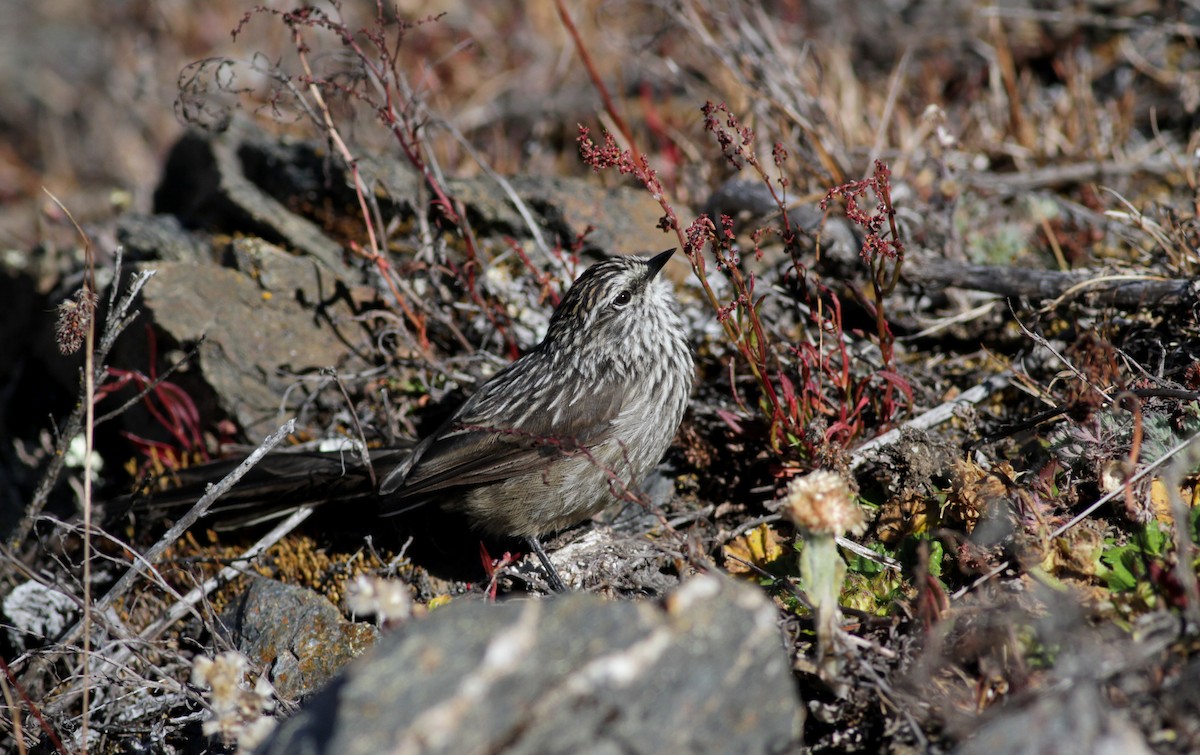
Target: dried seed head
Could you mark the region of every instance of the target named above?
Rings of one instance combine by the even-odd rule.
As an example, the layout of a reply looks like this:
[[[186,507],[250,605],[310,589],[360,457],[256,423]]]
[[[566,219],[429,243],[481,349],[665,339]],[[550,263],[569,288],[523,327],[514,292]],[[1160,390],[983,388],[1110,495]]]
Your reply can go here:
[[[75,353],[82,345],[88,328],[94,315],[99,296],[86,287],[76,292],[73,296],[64,300],[58,307],[59,314],[56,326],[56,341],[63,355]]]
[[[400,580],[360,575],[348,585],[346,601],[347,607],[356,615],[375,615],[380,624],[407,620],[413,613],[413,602],[409,586]]]
[[[260,675],[252,689],[245,680],[250,662],[237,651],[227,651],[212,659],[201,656],[193,662],[192,683],[206,690],[211,708],[211,717],[203,723],[202,730],[207,736],[219,735],[227,743],[238,742],[238,752],[248,752],[259,743],[274,729],[275,721],[271,714],[275,709],[274,689],[265,677]]]
[[[848,532],[859,533],[865,526],[865,518],[861,508],[855,503],[848,485],[838,474],[823,470],[819,470],[805,476],[794,478],[789,484],[785,495],[783,513],[786,518],[798,527],[816,534],[839,536]]]

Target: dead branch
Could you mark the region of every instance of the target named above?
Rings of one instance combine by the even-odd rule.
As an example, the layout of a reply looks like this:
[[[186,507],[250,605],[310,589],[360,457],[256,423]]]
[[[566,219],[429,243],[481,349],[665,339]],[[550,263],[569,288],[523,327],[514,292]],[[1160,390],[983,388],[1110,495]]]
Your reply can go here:
[[[1187,279],[1168,279],[1151,275],[1114,274],[1096,270],[1061,271],[965,264],[943,261],[932,261],[925,264],[905,267],[903,274],[911,286],[953,287],[983,291],[1007,297],[1018,297],[1038,301],[1050,301],[1054,307],[1074,298],[1084,298],[1091,304],[1129,310],[1169,306],[1200,295],[1200,281]]]

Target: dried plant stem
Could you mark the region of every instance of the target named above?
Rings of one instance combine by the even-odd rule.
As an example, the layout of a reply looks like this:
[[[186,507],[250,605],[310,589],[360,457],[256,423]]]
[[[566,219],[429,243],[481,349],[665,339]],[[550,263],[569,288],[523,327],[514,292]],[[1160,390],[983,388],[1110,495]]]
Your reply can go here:
[[[330,367],[322,370],[323,374],[329,375],[335,382],[342,396],[355,429],[358,442],[354,448],[367,471],[372,490],[377,488],[377,481],[375,471],[372,464],[364,432],[358,414],[342,380],[335,368]]]
[[[10,713],[13,739],[17,742],[19,754],[24,755],[26,751],[22,729],[20,713],[13,698],[9,683],[10,670],[0,657],[0,666],[4,673],[0,678],[0,692],[3,696],[7,708]]]
[[[692,267],[693,272],[714,312],[721,312],[724,308],[708,280],[701,246],[689,244],[674,209],[667,200],[659,183],[647,160],[638,147],[631,130],[621,115],[595,67],[589,52],[562,0],[555,1],[561,19],[572,39],[594,87],[601,98],[606,112],[626,142],[634,174],[663,209]],[[755,380],[774,406],[778,405],[773,386],[759,362],[755,358],[739,324],[732,317],[720,317],[719,321],[729,340],[742,354]],[[760,350],[767,350],[767,344],[756,316],[752,316],[751,321],[755,328],[756,343]],[[752,302],[747,306],[753,308]]]
[[[162,554],[205,514],[218,498],[230,489],[271,450],[294,431],[295,419],[291,418],[264,440],[242,463],[219,482],[210,486],[205,494],[148,550],[128,570],[121,578],[97,603],[97,608],[107,608],[127,591],[132,585],[151,565],[156,564]]]
[[[1102,496],[1070,520],[1049,534],[1045,540],[1051,541],[1059,537],[1092,514],[1102,506],[1120,495],[1124,495],[1125,488],[1145,477],[1171,459],[1180,454],[1200,447],[1200,433],[1196,433],[1172,447],[1157,459],[1149,463],[1128,479],[1125,485],[1117,488]],[[1014,565],[1011,561],[1005,560],[970,584],[962,588],[949,597],[952,601],[990,581]],[[1186,526],[1186,510],[1182,531],[1179,526],[1179,518],[1176,514],[1176,536],[1180,559],[1193,550],[1190,544],[1184,545],[1179,544],[1180,538],[1187,539]],[[1194,576],[1190,579],[1182,580],[1186,590],[1194,590],[1200,595],[1200,588],[1194,588],[1195,581]],[[1167,478],[1169,494],[1171,491],[1171,476],[1168,472]],[[1190,560],[1185,562],[1183,568],[1190,571]],[[1178,486],[1174,490],[1174,495],[1178,498]],[[1181,461],[1188,457],[1184,456]]]
[[[555,4],[562,23],[570,35],[586,71],[593,85],[603,102],[605,110],[609,115],[617,129],[625,140],[636,164],[648,169],[647,160],[637,147],[631,130],[617,108],[607,88],[604,84],[596,68],[588,50],[563,0],[555,0]]]
[[[137,634],[137,639],[144,642],[153,641],[178,620],[194,610],[195,606],[220,586],[245,573],[239,566],[230,565],[223,568],[217,575],[206,580],[181,597],[169,608],[164,616],[143,629]],[[296,511],[276,526],[237,558],[237,562],[250,562],[291,532],[312,513],[312,508],[304,508]],[[122,665],[133,655],[131,645],[127,645],[110,656],[110,662],[115,665]]]
[[[84,427],[85,449],[83,472],[83,500],[84,522],[83,553],[83,636],[82,640],[83,670],[83,687],[81,725],[81,751],[86,755],[88,748],[91,654],[91,542],[92,520],[92,467],[94,447],[95,407],[95,374],[94,370],[95,344],[95,317],[89,319],[86,333],[84,378],[85,382],[85,414]],[[88,254],[89,263],[94,262]]]
[[[83,585],[82,608],[82,705],[80,735],[81,751],[85,755],[88,750],[91,686],[91,549],[92,489],[95,415],[96,367],[95,293],[96,289],[94,252],[90,240],[67,207],[49,190],[43,189],[65,214],[75,228],[84,244],[85,264],[83,295],[78,304],[86,311],[82,319],[84,342],[83,430],[85,446],[83,469],[82,503],[84,523],[82,576]],[[73,441],[74,433],[66,435],[67,443]],[[27,517],[26,521],[32,522],[32,517]]]
[[[856,448],[849,463],[852,471],[870,460],[872,454],[878,450],[897,443],[904,431],[912,429],[924,431],[951,419],[959,408],[980,403],[1006,387],[1011,381],[1011,373],[1002,373],[989,377],[979,384],[963,392],[954,398],[887,432],[872,439]]]
[[[11,669],[4,659],[0,657],[0,682],[2,686],[6,703],[12,714],[13,739],[17,742],[19,752],[23,755],[26,751],[24,738],[21,734],[21,727],[20,714],[15,704],[11,699],[10,687],[16,690],[22,701],[36,720],[49,741],[57,752],[67,755],[67,751],[62,744],[60,739],[54,729],[49,724],[36,703],[15,678]]]
[[[887,91],[887,96],[879,125],[866,162],[867,166],[873,166],[880,157],[887,139],[888,127],[891,123],[900,91],[907,75],[908,66],[912,57],[912,47],[911,42],[905,49],[899,60],[894,67]],[[863,178],[869,178],[873,169],[869,167]]]
[[[1096,510],[1119,495],[1124,496],[1125,485],[1109,492],[1097,500],[1069,521],[1057,529],[1049,535],[1050,541],[1058,537],[1092,514]],[[1200,437],[1200,433],[1197,433],[1175,445],[1156,460],[1150,462],[1135,474],[1129,478],[1127,485],[1138,481],[1178,454],[1185,450],[1190,444],[1197,442]]]
[[[1131,412],[1133,419],[1133,430],[1129,453],[1126,463],[1124,487],[1127,511],[1131,512],[1137,511],[1132,482],[1132,476],[1136,470],[1141,450],[1143,438],[1143,416],[1139,397],[1131,391],[1122,391],[1113,401],[1113,407],[1122,407]]]
[[[293,35],[299,60],[304,72],[308,90],[319,111],[322,130],[338,152],[353,177],[356,195],[368,237],[369,257],[383,272],[389,266],[376,233],[367,197],[367,190],[358,167],[358,162],[340,134],[314,75],[299,30],[294,28]],[[400,293],[392,276],[384,274],[383,278],[391,290],[392,296],[407,318],[417,331],[417,342],[425,352],[430,346],[423,321],[411,308],[404,296]],[[363,63],[367,65],[366,57],[362,57]],[[359,50],[360,55],[366,55]]]
[[[357,166],[357,162],[338,130],[328,106],[317,84],[298,30],[293,30],[294,41],[298,51],[298,58],[305,73],[305,79],[309,93],[316,103],[321,118],[324,133],[334,145],[345,163],[351,170],[355,183],[356,193],[362,215],[371,253],[379,254],[381,248],[376,236],[374,225],[371,220],[371,213],[365,197],[364,185]]]
[[[103,616],[114,603],[128,592],[131,587],[159,561],[165,551],[181,537],[183,533],[198,521],[218,499],[230,489],[271,450],[294,431],[295,419],[291,418],[264,440],[242,463],[219,482],[209,486],[206,492],[155,544],[136,559],[126,572],[106,594],[97,600],[92,609]],[[58,640],[59,644],[68,645],[75,641],[85,629],[80,621],[66,631]],[[47,663],[39,657],[25,674],[26,680],[47,670]],[[55,713],[62,711],[71,701],[71,695],[64,694],[46,709]]]
[[[67,448],[72,440],[82,431],[85,403],[81,384],[80,399],[75,409],[62,426],[62,430],[56,441],[54,452],[41,479],[24,516],[9,541],[9,547],[17,550],[31,532],[33,524],[44,508],[51,492],[60,477],[66,462]],[[138,316],[138,312],[130,312],[133,303],[143,286],[155,274],[152,270],[138,272],[131,280],[124,295],[117,301],[117,284],[111,286],[107,313],[104,328],[95,350],[93,365],[103,365],[116,339]],[[117,248],[113,280],[120,281],[122,254],[122,248]]]

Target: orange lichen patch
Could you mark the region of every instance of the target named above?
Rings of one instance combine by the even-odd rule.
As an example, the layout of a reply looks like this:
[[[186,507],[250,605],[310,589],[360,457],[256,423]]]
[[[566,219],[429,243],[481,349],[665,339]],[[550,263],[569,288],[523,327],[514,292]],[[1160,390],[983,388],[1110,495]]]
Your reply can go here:
[[[325,551],[308,535],[294,535],[272,546],[250,566],[240,561],[247,547],[243,544],[226,545],[220,542],[216,533],[207,530],[199,539],[191,531],[166,550],[156,569],[164,582],[179,595],[184,594],[216,575],[226,566],[242,563],[246,572],[310,588],[341,607],[347,583],[361,574],[377,573],[384,566],[379,557],[389,558],[391,554],[366,552],[344,553]],[[141,629],[162,618],[163,612],[178,600],[161,587],[153,586],[159,580],[151,580],[146,588],[133,590],[116,604],[121,616],[133,629]],[[244,589],[244,579],[238,578],[210,593],[203,603],[203,613],[219,613]]]
[[[244,549],[239,547],[219,545],[214,532],[205,531],[202,543],[193,532],[187,532],[174,544],[167,548],[155,566],[156,577],[145,577],[145,586],[133,589],[116,602],[116,608],[123,620],[134,630],[140,630],[163,618],[165,611],[179,601],[164,585],[181,597],[217,574],[226,566],[235,562]],[[202,611],[220,612],[226,604],[232,591],[230,585],[225,585],[209,594],[203,603]],[[135,556],[127,551],[124,558],[132,565]],[[239,579],[230,584],[236,589]]]
[[[305,586],[323,595],[336,605],[342,605],[347,583],[361,574],[368,574],[380,569],[384,566],[375,553],[367,551],[352,553],[331,552],[321,547],[308,535],[298,535],[284,540],[271,547],[255,567],[256,573],[290,584]]]

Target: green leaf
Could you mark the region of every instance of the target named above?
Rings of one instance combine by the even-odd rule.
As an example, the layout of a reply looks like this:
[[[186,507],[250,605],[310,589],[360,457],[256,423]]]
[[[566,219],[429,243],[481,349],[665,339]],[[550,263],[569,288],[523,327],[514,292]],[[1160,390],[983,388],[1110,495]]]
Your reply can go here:
[[[930,540],[929,545],[928,570],[930,575],[938,579],[942,579],[943,571],[944,547],[940,540]]]

